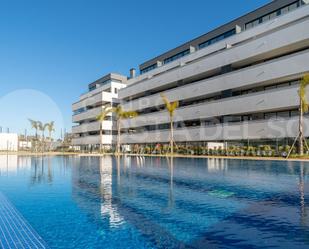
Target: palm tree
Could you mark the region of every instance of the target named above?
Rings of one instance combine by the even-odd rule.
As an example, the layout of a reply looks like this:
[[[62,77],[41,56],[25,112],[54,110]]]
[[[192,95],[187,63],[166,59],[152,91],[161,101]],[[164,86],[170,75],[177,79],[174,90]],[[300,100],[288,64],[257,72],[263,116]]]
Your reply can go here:
[[[103,122],[106,118],[108,114],[112,112],[112,108],[108,106],[104,107],[100,114],[96,117],[97,121],[101,122],[100,123],[100,152],[102,152],[103,144]],[[104,154],[104,151],[103,152]]]
[[[38,121],[32,120],[33,119],[28,119],[31,124],[31,128],[34,129],[35,129],[35,135],[36,139],[38,135],[38,129],[39,129],[38,125]]]
[[[298,92],[299,94],[300,99],[299,108],[299,130],[298,135],[295,140],[287,156],[288,157],[293,149],[297,140],[298,140],[299,146],[298,150],[300,156],[303,156],[304,152],[304,140],[308,151],[309,149],[307,143],[304,137],[303,130],[303,115],[309,111],[309,104],[307,100],[306,93],[306,89],[309,84],[309,74],[305,74],[307,75],[304,75],[300,83],[300,87]]]
[[[174,115],[175,111],[179,106],[179,101],[170,102],[166,96],[162,93],[161,92],[161,97],[165,105],[165,107],[169,113],[170,121],[170,146],[171,154],[175,153],[174,152],[174,143],[175,145],[174,138]]]
[[[44,150],[44,139],[46,127],[46,124],[44,124],[40,121],[38,121],[38,128],[42,133],[41,132],[42,138],[41,137],[42,147],[42,153]]]
[[[36,139],[35,146],[34,144],[36,150],[37,150],[37,146],[36,144],[38,137],[38,133],[39,125],[38,121],[32,120],[33,119],[28,119],[31,125],[31,128],[35,130],[35,141]]]
[[[50,140],[51,138],[52,140],[52,134],[55,130],[55,123],[56,122],[52,121],[49,123],[45,124],[45,126],[48,132]]]
[[[52,142],[52,134],[55,130],[55,125],[54,121],[52,121],[44,125],[46,128],[49,134],[50,142]],[[49,146],[49,151],[51,148],[51,146]]]
[[[124,111],[121,105],[116,106],[118,107],[112,109],[113,112],[115,112],[117,120],[117,129],[118,133],[117,138],[117,154],[120,154],[120,146],[121,142],[120,140],[121,120],[126,119],[133,118],[138,116],[138,113],[134,111]]]

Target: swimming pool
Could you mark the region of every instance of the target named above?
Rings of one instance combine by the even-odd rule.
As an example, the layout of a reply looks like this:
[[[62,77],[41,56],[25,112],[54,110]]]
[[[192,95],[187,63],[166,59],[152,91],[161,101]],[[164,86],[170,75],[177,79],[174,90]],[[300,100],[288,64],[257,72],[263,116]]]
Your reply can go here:
[[[0,190],[51,248],[132,248],[136,249],[143,248],[309,248],[309,163],[298,162],[176,158],[138,157],[60,157],[0,156]]]

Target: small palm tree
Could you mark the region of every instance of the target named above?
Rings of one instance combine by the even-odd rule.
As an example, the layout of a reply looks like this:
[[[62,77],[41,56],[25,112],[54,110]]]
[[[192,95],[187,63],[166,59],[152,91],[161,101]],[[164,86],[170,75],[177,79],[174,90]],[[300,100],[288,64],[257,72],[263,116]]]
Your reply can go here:
[[[52,134],[55,130],[55,125],[54,121],[52,121],[44,125],[46,128],[49,134],[50,142],[52,142]],[[51,147],[51,145],[49,148],[50,151]]]
[[[298,91],[300,99],[299,108],[299,130],[298,135],[295,140],[287,156],[288,158],[294,147],[297,140],[298,140],[299,146],[298,151],[300,156],[303,156],[304,152],[304,140],[308,151],[309,149],[307,143],[304,137],[303,130],[303,115],[309,111],[309,104],[307,100],[306,93],[306,89],[309,84],[309,74],[305,74],[307,75],[304,75],[300,83],[299,91]]]
[[[108,106],[104,107],[100,114],[96,117],[97,121],[101,122],[100,123],[100,152],[102,152],[103,144],[103,122],[106,118],[108,114],[112,112],[112,108]],[[104,151],[103,152],[104,154]]]
[[[117,154],[120,154],[120,148],[121,142],[120,140],[121,120],[126,119],[133,118],[138,116],[138,113],[134,111],[124,111],[121,105],[116,106],[118,107],[112,109],[112,111],[116,114],[117,122],[117,129],[118,133],[117,138]]]
[[[174,152],[174,143],[175,145],[174,138],[174,115],[175,111],[179,106],[179,101],[170,102],[167,98],[163,93],[160,93],[161,97],[169,114],[170,120],[170,150],[172,155]]]

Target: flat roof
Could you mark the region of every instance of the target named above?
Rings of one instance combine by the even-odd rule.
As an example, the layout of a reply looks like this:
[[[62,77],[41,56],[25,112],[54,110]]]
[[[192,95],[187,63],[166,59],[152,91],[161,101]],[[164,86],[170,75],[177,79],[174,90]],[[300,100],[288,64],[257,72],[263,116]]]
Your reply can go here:
[[[90,88],[96,85],[96,84],[100,84],[105,82],[109,80],[113,80],[120,81],[122,83],[126,83],[127,81],[127,76],[122,75],[120,74],[114,73],[110,73],[93,82],[88,85],[89,89]]]
[[[246,24],[254,20],[270,13],[276,10],[292,3],[297,2],[297,0],[273,0],[273,1],[244,15],[225,24],[213,30],[209,31],[209,32],[194,39],[183,44],[160,55],[141,64],[140,63],[139,69],[142,70],[157,63],[157,61],[163,62],[164,60],[184,51],[189,49],[192,47],[198,48],[199,44],[200,44],[236,28],[237,25],[243,30]]]

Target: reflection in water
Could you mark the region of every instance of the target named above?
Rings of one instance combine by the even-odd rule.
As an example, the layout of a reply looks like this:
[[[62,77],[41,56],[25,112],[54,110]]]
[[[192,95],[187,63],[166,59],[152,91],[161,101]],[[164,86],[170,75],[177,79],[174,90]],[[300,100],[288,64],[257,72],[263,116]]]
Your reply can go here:
[[[299,183],[300,201],[300,215],[301,225],[306,226],[307,224],[307,216],[305,202],[305,189],[304,172],[304,164],[302,161],[300,167]]]
[[[33,157],[31,161],[31,166],[32,172],[30,184],[33,185],[42,183],[48,181],[49,181],[50,176],[46,175],[45,167],[45,158],[43,157]],[[50,174],[49,172],[48,174]]]
[[[100,183],[101,197],[101,213],[103,217],[108,217],[109,221],[111,227],[117,227],[123,220],[123,218],[118,214],[117,209],[112,203],[112,170],[113,170],[111,157],[101,157],[99,158],[100,164],[100,176],[101,178]]]
[[[80,157],[77,164],[73,169],[72,175],[73,179],[73,197],[79,206],[81,208],[91,215],[92,218],[98,222],[108,223],[110,227],[117,227],[123,223],[123,219],[117,210],[117,206],[113,204],[113,170],[116,170],[113,166],[111,157],[104,157],[92,158]],[[117,166],[120,162],[120,158],[116,158]],[[116,177],[120,177],[119,173]]]
[[[51,157],[32,157],[28,156],[8,155],[0,155],[0,175],[5,176],[3,175],[9,176],[30,171],[31,172],[30,181],[30,185],[39,184],[45,182],[52,183],[53,179],[52,160],[54,159]],[[46,167],[48,168],[46,172]],[[47,165],[46,164],[47,161]]]
[[[170,175],[170,182],[169,186],[170,186],[169,196],[168,201],[169,199],[168,206],[170,208],[172,208],[174,205],[174,200],[173,185],[174,169],[174,157],[173,157],[168,158],[167,156],[167,162],[169,167]]]
[[[25,171],[29,169],[31,164],[31,157],[24,156],[10,155],[0,155],[0,175],[7,175],[5,176],[13,175],[17,175],[15,174],[21,171]]]
[[[221,171],[226,171],[228,168],[227,160],[216,158],[208,158],[207,161],[208,171],[210,172],[219,171],[223,172]]]

